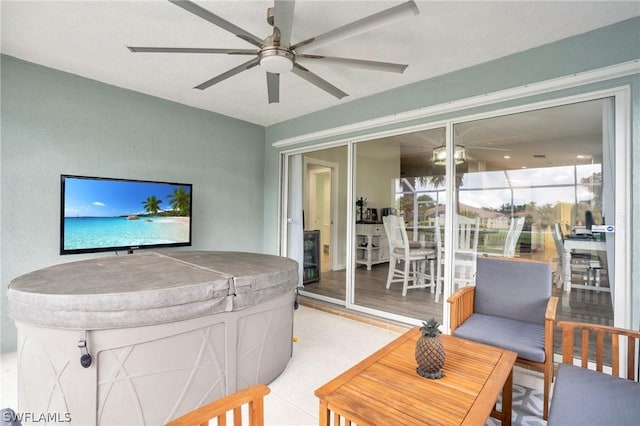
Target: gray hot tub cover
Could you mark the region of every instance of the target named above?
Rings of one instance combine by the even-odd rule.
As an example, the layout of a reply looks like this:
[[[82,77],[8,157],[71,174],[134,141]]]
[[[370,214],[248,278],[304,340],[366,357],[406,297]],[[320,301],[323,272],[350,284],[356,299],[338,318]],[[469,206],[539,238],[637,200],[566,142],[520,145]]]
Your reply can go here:
[[[241,252],[176,251],[172,252],[148,252],[125,256],[105,257],[56,265],[20,276],[11,282],[8,292],[10,316],[16,320],[39,326],[59,328],[93,330],[160,324],[246,308],[293,290],[297,284],[297,263],[285,257]]]

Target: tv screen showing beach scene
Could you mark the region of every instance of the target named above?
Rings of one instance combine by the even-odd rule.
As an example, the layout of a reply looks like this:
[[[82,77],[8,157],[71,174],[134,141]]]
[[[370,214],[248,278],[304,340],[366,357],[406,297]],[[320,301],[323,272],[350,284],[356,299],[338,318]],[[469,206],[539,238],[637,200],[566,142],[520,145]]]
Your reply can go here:
[[[132,180],[65,175],[61,175],[61,225],[60,254],[69,254],[149,248],[191,246],[192,204],[192,184]]]

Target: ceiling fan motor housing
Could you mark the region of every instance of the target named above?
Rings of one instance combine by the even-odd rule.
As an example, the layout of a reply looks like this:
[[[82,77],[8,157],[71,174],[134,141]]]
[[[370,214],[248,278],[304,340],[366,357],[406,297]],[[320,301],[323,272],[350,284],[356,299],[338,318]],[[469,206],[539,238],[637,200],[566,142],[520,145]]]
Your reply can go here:
[[[277,46],[265,46],[259,50],[260,66],[268,72],[279,74],[290,71],[293,67],[293,63],[295,55],[288,49]]]

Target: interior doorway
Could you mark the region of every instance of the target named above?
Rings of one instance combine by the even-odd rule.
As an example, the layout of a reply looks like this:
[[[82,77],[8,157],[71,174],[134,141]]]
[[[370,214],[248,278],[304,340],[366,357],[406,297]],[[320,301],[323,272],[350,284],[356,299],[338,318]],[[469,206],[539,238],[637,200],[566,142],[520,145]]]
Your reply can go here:
[[[304,156],[304,183],[303,198],[305,215],[304,224],[304,230],[320,230],[320,258],[321,272],[336,270],[335,254],[336,240],[334,229],[334,209],[336,205],[335,193],[338,164],[310,157]]]

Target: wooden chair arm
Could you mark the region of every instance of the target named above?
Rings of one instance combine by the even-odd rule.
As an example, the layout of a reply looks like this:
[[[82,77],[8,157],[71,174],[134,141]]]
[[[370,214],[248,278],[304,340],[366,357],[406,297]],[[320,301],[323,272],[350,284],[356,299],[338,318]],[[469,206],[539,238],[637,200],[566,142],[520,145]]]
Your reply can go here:
[[[555,325],[556,311],[559,299],[553,296],[548,299],[547,306],[545,313],[545,359],[550,360],[548,364],[550,378],[553,379],[553,357],[554,351],[555,329]]]
[[[450,305],[451,314],[450,312],[451,323],[450,326],[452,333],[468,318],[473,314],[474,310],[475,286],[468,286],[458,290],[451,296],[447,300]]]
[[[596,347],[596,354],[595,367],[596,371],[602,372],[604,360],[604,340],[606,335],[610,335],[611,349],[611,363],[612,375],[619,376],[620,360],[620,341],[626,339],[626,344],[627,348],[626,355],[627,367],[626,378],[633,381],[635,377],[634,369],[637,355],[636,346],[640,340],[640,331],[639,331],[595,324],[566,321],[561,321],[557,324],[562,330],[562,343],[563,363],[573,364],[574,346],[574,340],[575,332],[580,331],[582,340],[580,351],[581,367],[588,368],[589,354],[589,342],[591,334],[595,337]]]
[[[548,301],[547,306],[545,313],[545,320],[548,320],[555,321],[556,315],[557,306],[559,302],[559,301],[558,297],[553,296],[551,297],[550,297]]]
[[[234,416],[234,425],[242,425],[241,405],[249,403],[249,426],[259,426],[264,424],[264,410],[263,400],[264,396],[270,393],[270,389],[261,383],[226,396],[194,410],[184,415],[165,424],[165,426],[192,426],[194,425],[207,426],[210,419],[216,418],[219,426],[226,426],[226,413],[233,410]]]

